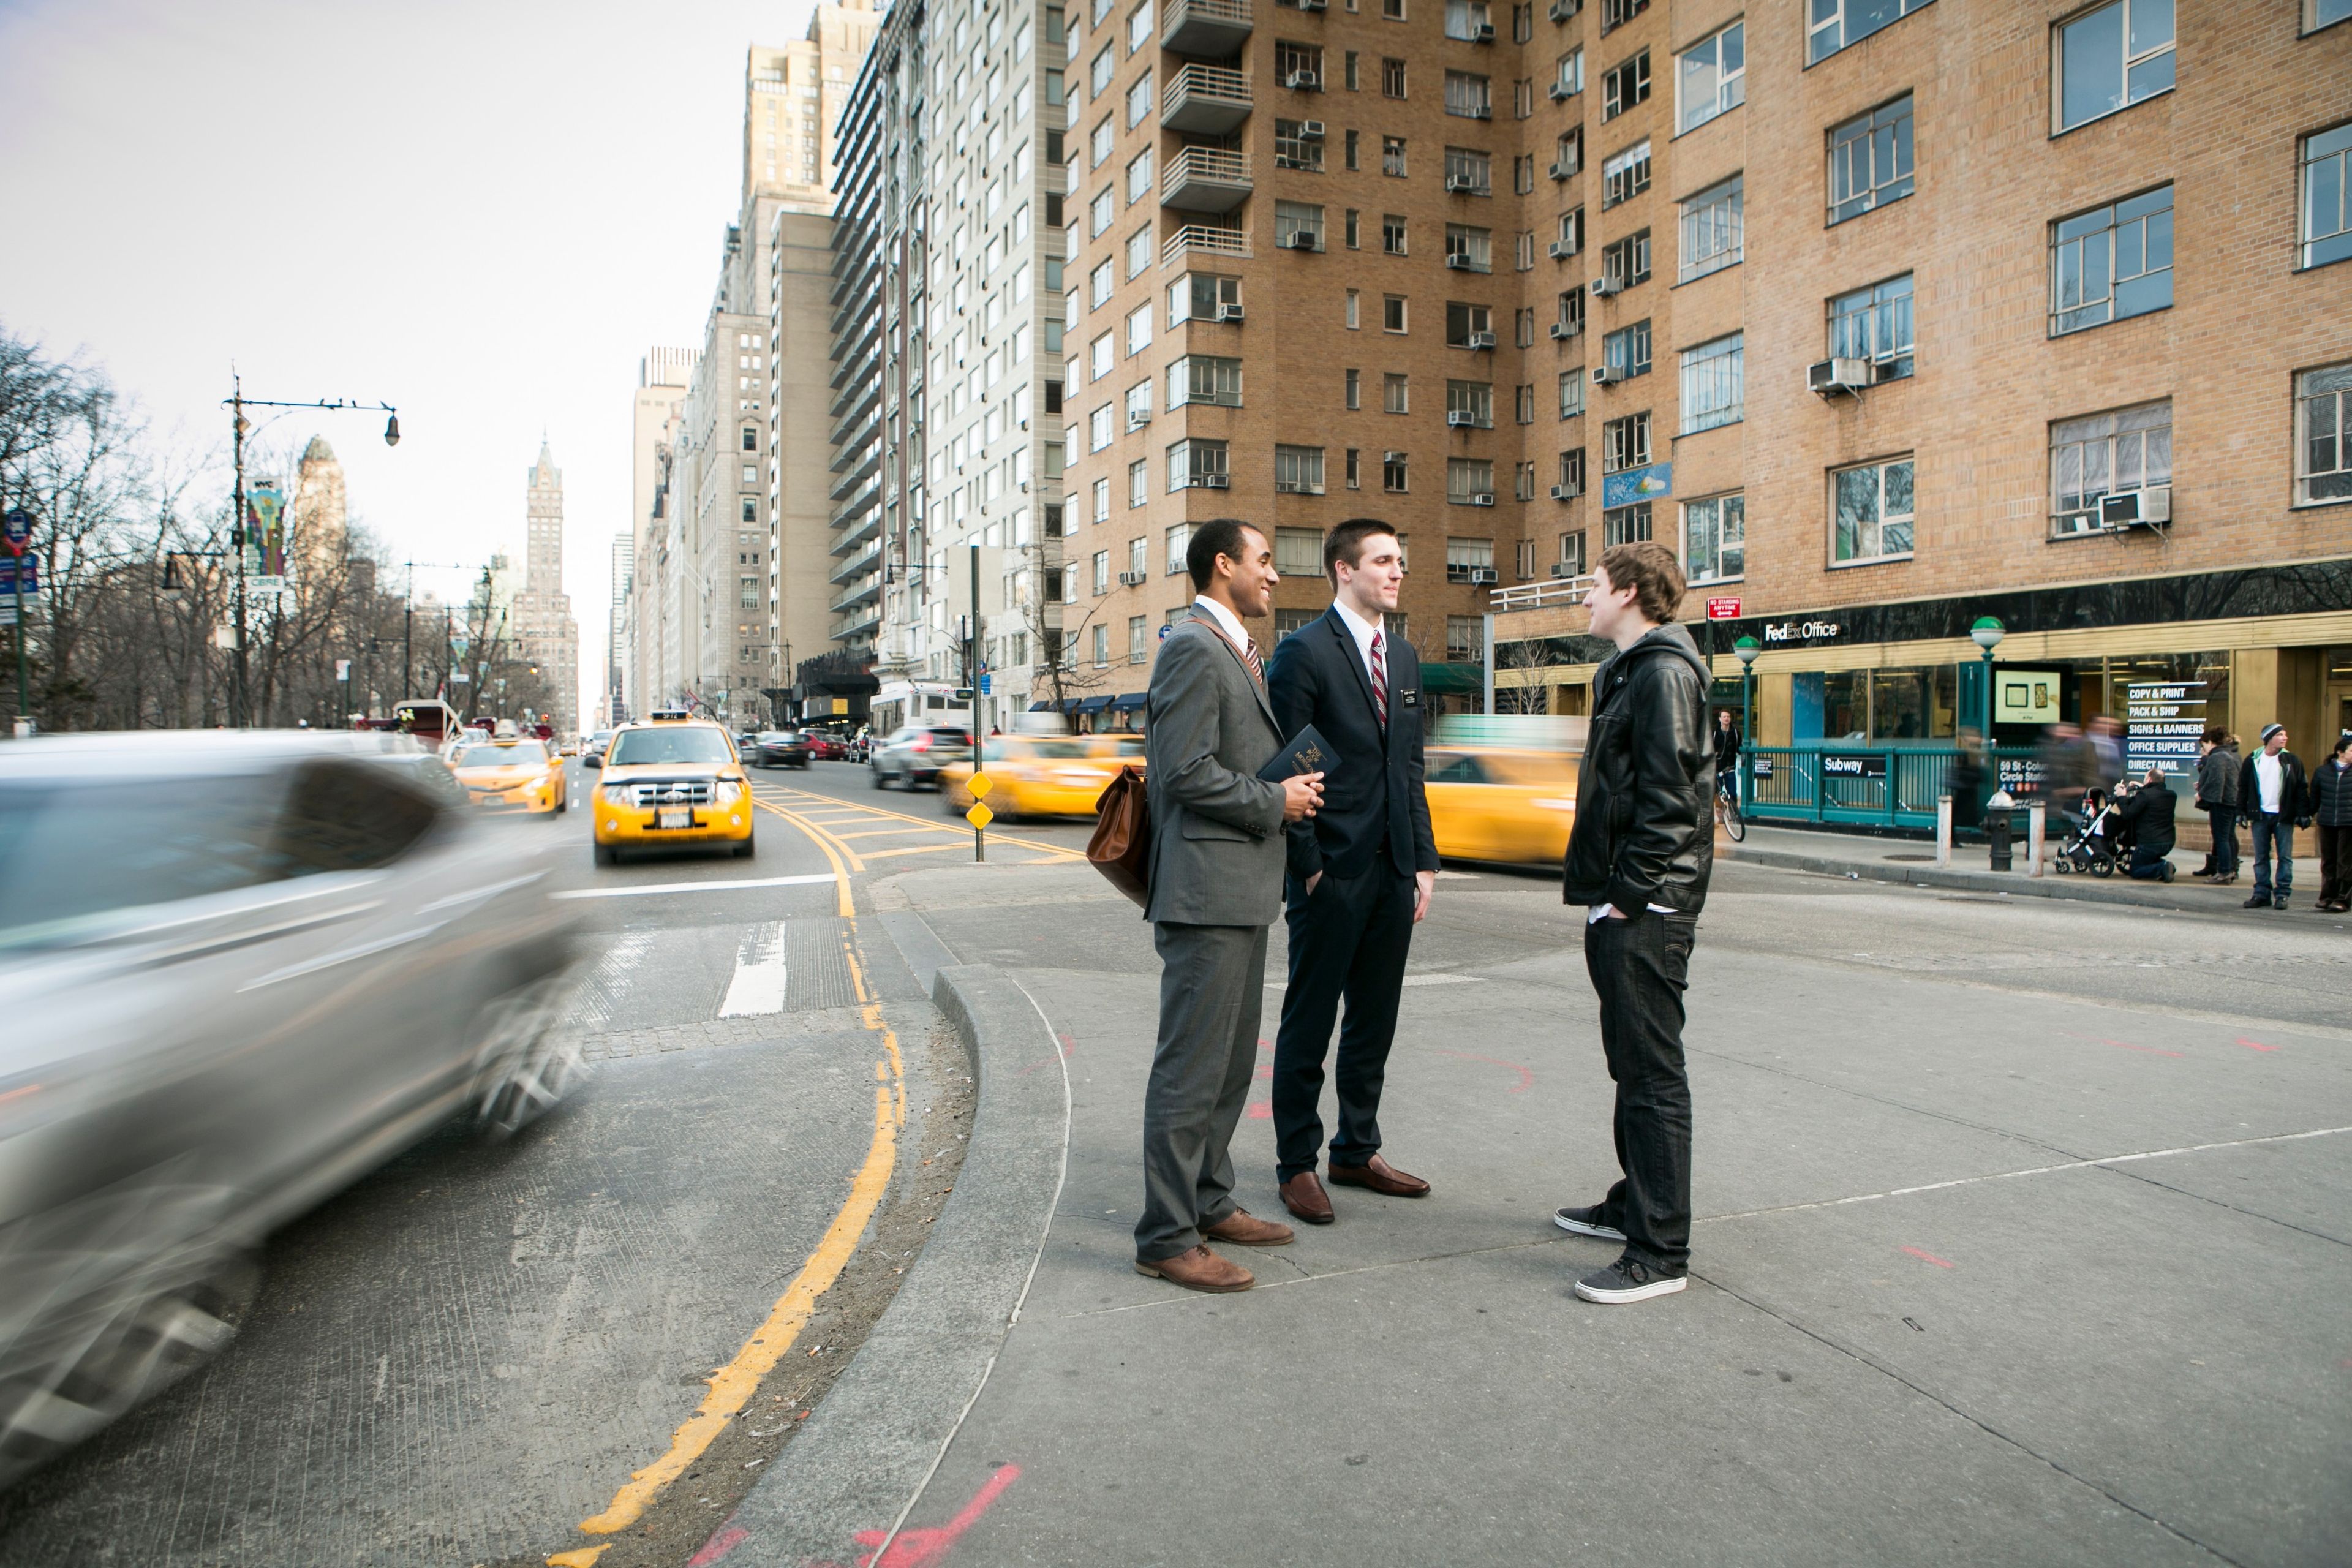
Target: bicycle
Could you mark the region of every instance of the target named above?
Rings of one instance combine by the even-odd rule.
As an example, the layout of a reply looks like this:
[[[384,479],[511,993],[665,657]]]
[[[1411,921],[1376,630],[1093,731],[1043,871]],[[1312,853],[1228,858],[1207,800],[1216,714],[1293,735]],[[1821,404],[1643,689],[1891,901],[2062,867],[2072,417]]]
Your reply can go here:
[[[1718,784],[1716,797],[1716,819],[1734,843],[1744,842],[1748,827],[1738,804],[1736,784]]]

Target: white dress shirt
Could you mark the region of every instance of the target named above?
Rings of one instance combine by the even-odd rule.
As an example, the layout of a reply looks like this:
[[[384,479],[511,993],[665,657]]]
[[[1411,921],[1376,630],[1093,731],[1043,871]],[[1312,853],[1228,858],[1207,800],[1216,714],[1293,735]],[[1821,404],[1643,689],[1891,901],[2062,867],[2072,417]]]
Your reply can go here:
[[[1204,609],[1233,641],[1238,649],[1252,640],[1236,615],[1228,606],[1204,595],[1197,595],[1193,603],[1195,607]]]
[[[1369,679],[1371,674],[1370,648],[1373,639],[1381,629],[1377,623],[1367,621],[1343,601],[1335,599],[1333,607],[1352,637]],[[1387,647],[1383,640],[1383,663],[1386,659]]]

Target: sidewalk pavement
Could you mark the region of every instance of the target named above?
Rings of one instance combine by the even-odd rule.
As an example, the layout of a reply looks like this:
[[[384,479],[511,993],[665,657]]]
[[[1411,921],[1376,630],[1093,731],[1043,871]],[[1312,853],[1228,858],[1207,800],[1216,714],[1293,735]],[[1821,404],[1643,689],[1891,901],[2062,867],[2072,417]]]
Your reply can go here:
[[[2352,1184],[2352,1033],[2318,1026],[2268,1027],[2256,1044],[2215,1019],[2003,989],[1963,977],[1855,971],[1817,955],[1725,942],[1694,963],[1690,1062],[1699,1117],[1693,1289],[1665,1300],[1615,1310],[1578,1303],[1568,1286],[1616,1251],[1552,1226],[1553,1206],[1596,1200],[1612,1175],[1609,1095],[1574,910],[1511,884],[1447,892],[1447,926],[1418,940],[1383,1117],[1390,1152],[1436,1187],[1417,1203],[1338,1189],[1341,1223],[1244,1258],[1261,1285],[1241,1297],[1193,1296],[1131,1271],[1139,1110],[1152,1046],[1158,978],[1146,925],[1085,866],[926,869],[892,879],[901,947],[918,921],[950,1012],[978,1030],[982,1100],[1014,1095],[1028,1162],[1066,1075],[1066,1161],[1043,1233],[1003,1237],[993,1278],[1035,1244],[1035,1265],[995,1349],[915,1425],[948,1435],[880,1563],[1412,1566],[1439,1563],[2202,1564],[2330,1563],[2352,1533],[2352,1235],[2342,1195]],[[1244,1206],[1281,1218],[1262,1086],[1234,1144]],[[1786,926],[1809,895],[1799,881],[1749,921]],[[761,1563],[802,1563],[766,1528],[746,1543]],[[824,1414],[854,1420],[847,1378]]]
[[[2177,869],[2174,882],[2135,881],[2119,871],[2108,878],[2054,871],[2055,836],[2045,842],[2043,874],[2030,877],[2023,835],[2014,840],[2013,871],[1991,871],[1989,848],[1982,843],[1956,845],[1948,868],[1936,866],[1936,845],[1930,840],[1797,829],[1751,823],[1745,842],[1736,844],[1718,832],[1716,853],[1722,858],[1769,867],[1909,885],[2215,913],[2239,912],[2252,890],[2250,861],[2242,857],[2240,879],[2230,886],[2211,886],[2193,878],[2203,858],[2199,851],[2177,850],[2170,858]],[[2317,858],[2298,856],[2294,861],[2289,912],[2313,916],[2321,879]],[[2314,835],[2303,833],[2297,841],[2310,843]]]

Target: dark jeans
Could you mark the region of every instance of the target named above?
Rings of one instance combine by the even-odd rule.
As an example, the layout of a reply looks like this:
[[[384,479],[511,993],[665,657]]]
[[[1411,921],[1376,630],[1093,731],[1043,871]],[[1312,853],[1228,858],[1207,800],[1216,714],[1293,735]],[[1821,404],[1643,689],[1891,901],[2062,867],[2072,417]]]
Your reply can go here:
[[[2323,826],[2317,828],[2322,882],[2319,899],[2324,903],[2342,904],[2352,900],[2352,826]]]
[[[1696,918],[1648,910],[1586,924],[1583,942],[1588,971],[1599,1000],[1602,1046],[1615,1087],[1614,1141],[1622,1179],[1612,1186],[1601,1205],[1601,1222],[1624,1232],[1627,1253],[1669,1273],[1685,1272],[1689,1254],[1692,1108],[1682,1041],[1687,968],[1695,939]]]
[[[2212,844],[2210,870],[2214,875],[2235,875],[2239,868],[2240,858],[2236,829],[2237,813],[2231,807],[2213,807],[2209,810],[2209,823]]]
[[[1344,879],[1325,873],[1310,897],[1295,877],[1290,882],[1287,912],[1289,977],[1277,1033],[1270,1095],[1276,1142],[1278,1181],[1315,1169],[1325,1136],[1319,1106],[1333,1026],[1344,998],[1336,1063],[1338,1131],[1329,1146],[1333,1165],[1362,1166],[1381,1148],[1377,1114],[1399,1009],[1402,980],[1413,926],[1414,879],[1396,872],[1384,852],[1360,875]]]
[[[2139,879],[2160,879],[2163,875],[2163,868],[2168,862],[2168,849],[2158,849],[2144,844],[2133,846],[2128,873],[2129,877]]]
[[[2294,824],[2291,818],[2258,811],[2251,814],[2251,850],[2253,865],[2252,891],[2255,896],[2270,893],[2284,897],[2292,890]]]

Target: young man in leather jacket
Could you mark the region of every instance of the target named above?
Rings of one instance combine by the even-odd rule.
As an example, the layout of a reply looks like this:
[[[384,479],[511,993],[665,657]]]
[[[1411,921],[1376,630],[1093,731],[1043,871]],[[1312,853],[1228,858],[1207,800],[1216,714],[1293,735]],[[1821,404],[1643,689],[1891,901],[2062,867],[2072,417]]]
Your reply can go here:
[[[1564,900],[1589,907],[1583,949],[1599,1003],[1603,1050],[1617,1092],[1613,1130],[1622,1175],[1599,1205],[1556,1211],[1560,1229],[1624,1245],[1618,1262],[1577,1280],[1574,1293],[1589,1301],[1618,1305],[1681,1290],[1686,1283],[1690,1219],[1691,1102],[1682,1040],[1687,968],[1713,859],[1714,752],[1705,710],[1712,677],[1687,631],[1673,622],[1686,583],[1672,552],[1654,542],[1614,546],[1602,554],[1588,600],[1591,635],[1615,642],[1619,651],[1597,670],[1573,828],[1565,857]]]

